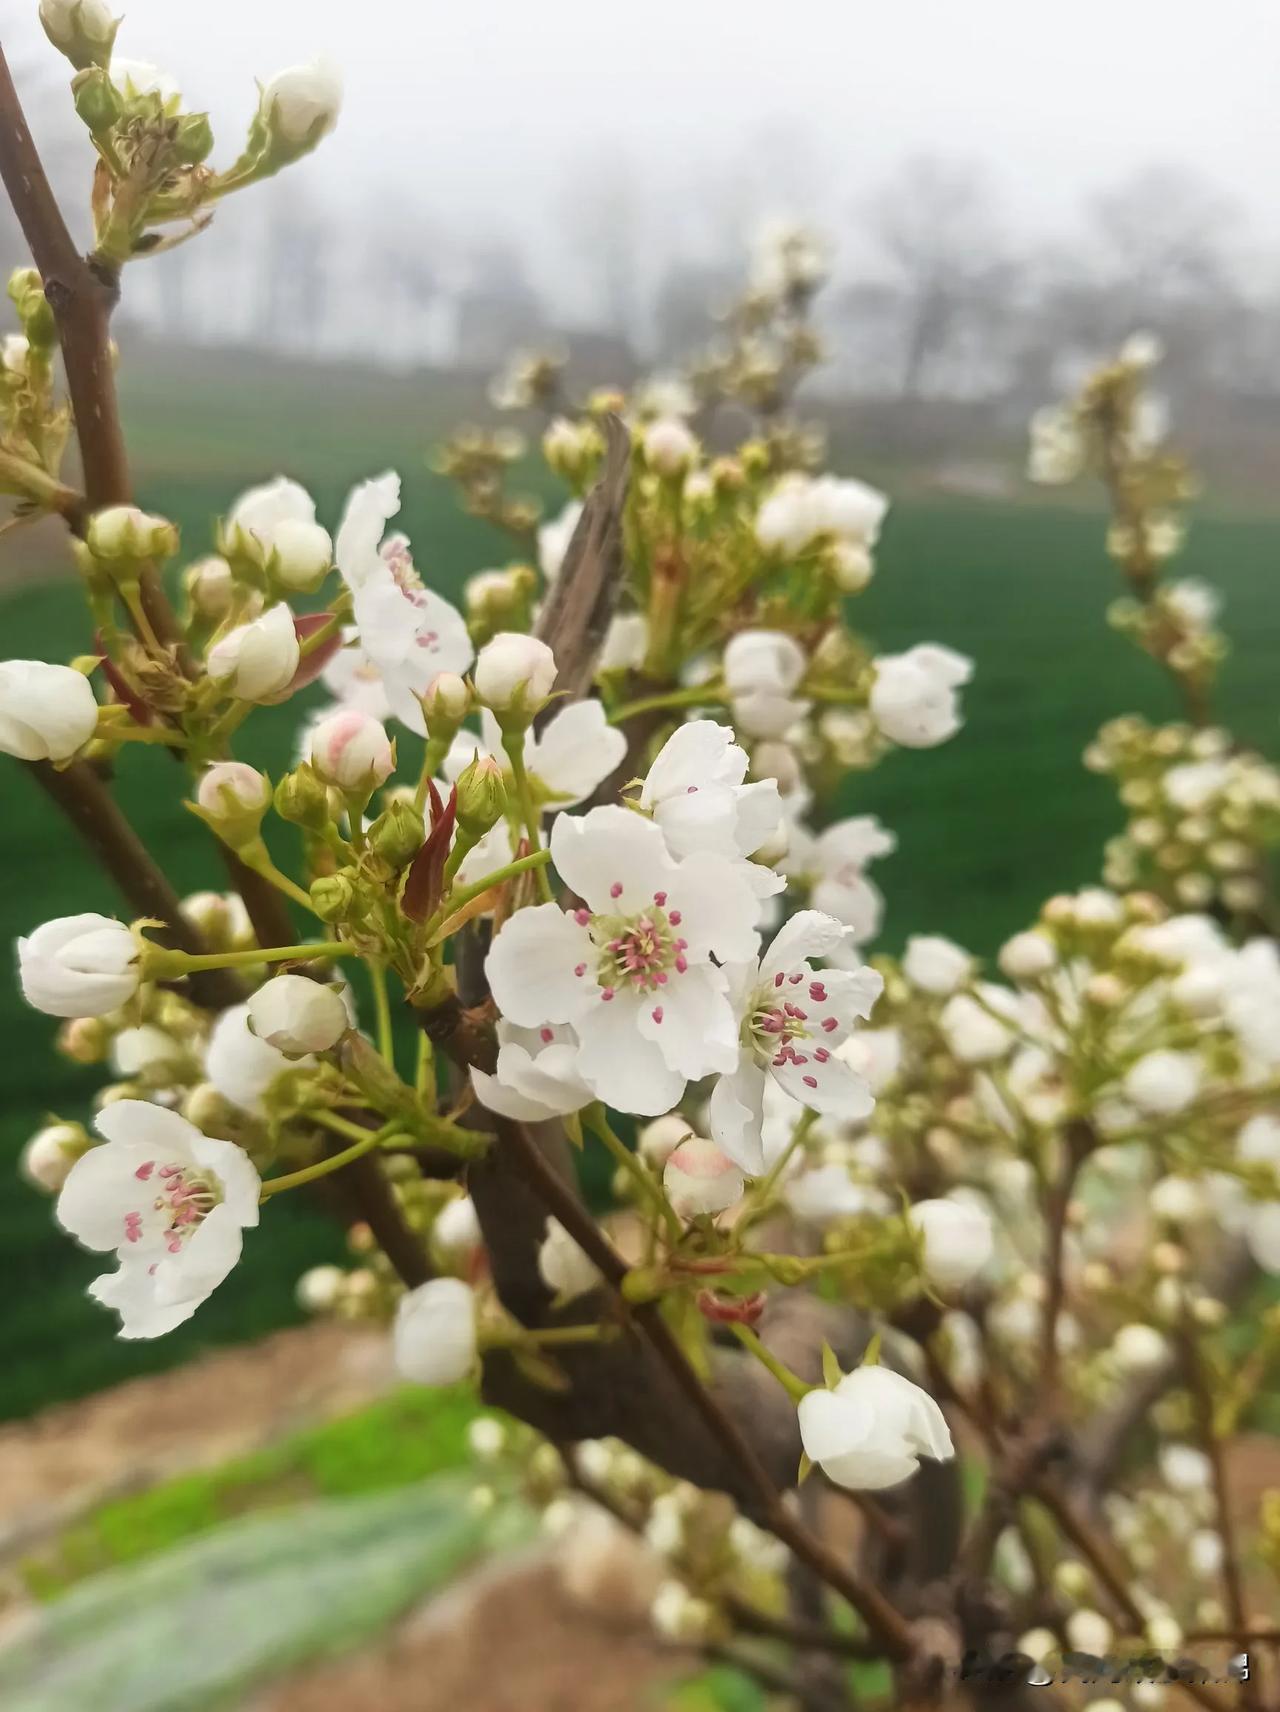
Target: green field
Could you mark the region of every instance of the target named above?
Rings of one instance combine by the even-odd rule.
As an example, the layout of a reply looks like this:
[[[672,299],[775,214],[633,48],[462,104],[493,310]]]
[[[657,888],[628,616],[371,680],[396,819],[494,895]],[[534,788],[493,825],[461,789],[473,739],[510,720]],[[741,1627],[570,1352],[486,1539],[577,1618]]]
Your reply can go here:
[[[1119,823],[1109,786],[1081,769],[1079,752],[1102,720],[1128,708],[1162,718],[1175,715],[1172,695],[1152,667],[1105,627],[1104,608],[1116,589],[1101,547],[1101,517],[1080,511],[907,496],[896,504],[884,536],[876,582],[859,603],[858,620],[882,650],[937,639],[972,655],[978,664],[962,735],[939,751],[895,756],[874,774],[850,781],[849,809],[876,812],[899,834],[899,852],[876,870],[889,902],[884,945],[896,948],[908,931],[943,931],[985,954],[1032,916],[1047,893],[1096,878],[1102,841]],[[454,385],[247,365],[209,356],[125,375],[126,409],[142,501],[180,521],[189,552],[207,550],[210,518],[243,486],[282,469],[310,485],[331,525],[348,482],[395,464],[406,477],[404,520],[426,575],[446,590],[503,554],[503,545],[458,512],[447,486],[424,471],[423,451],[475,393]],[[181,1359],[204,1345],[247,1338],[293,1317],[292,1282],[307,1264],[339,1253],[338,1235],[319,1213],[289,1196],[249,1247],[245,1262],[184,1330],[154,1345],[115,1343],[109,1317],[82,1297],[97,1264],[54,1230],[47,1205],[7,1172],[0,1202],[0,1242],[6,1261],[8,1311],[0,1331],[0,1415],[15,1415]],[[1223,587],[1235,652],[1223,675],[1221,714],[1246,738],[1275,750],[1277,625],[1273,592],[1280,524],[1270,518],[1212,516],[1196,523],[1184,566]],[[8,940],[52,915],[115,905],[107,885],[17,767],[4,772],[0,932]],[[46,1111],[82,1116],[98,1077],[72,1070],[51,1053],[52,1022],[23,1008],[7,982],[0,994],[4,1046],[0,1160],[10,1161]],[[150,752],[129,756],[119,781],[123,804],[183,890],[216,884],[217,868],[201,826],[178,806],[171,763]],[[20,586],[1,603],[4,656],[61,658],[88,647],[87,623],[74,583],[53,577]],[[256,719],[250,758],[277,769],[287,757],[301,710],[296,702]],[[0,567],[21,549],[9,538],[0,552]]]

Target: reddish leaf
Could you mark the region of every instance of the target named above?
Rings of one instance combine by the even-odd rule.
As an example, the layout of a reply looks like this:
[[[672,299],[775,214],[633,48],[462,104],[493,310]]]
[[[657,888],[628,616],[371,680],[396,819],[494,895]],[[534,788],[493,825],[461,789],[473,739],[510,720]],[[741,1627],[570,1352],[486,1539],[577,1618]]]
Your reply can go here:
[[[341,628],[337,627],[331,636],[323,641],[301,659],[298,669],[284,693],[290,695],[313,682],[343,645]],[[294,617],[294,627],[300,644],[306,643],[307,639],[331,621],[332,614],[323,611]]]
[[[409,919],[419,922],[425,921],[436,909],[443,894],[444,871],[456,822],[457,802],[456,786],[451,791],[447,805],[443,805],[433,780],[429,785],[432,822],[428,836],[409,869],[401,899],[403,911]]]
[[[100,654],[103,673],[117,700],[127,707],[136,722],[144,725],[152,722],[153,714],[148,704],[142,700],[127,678],[119,670],[106,651],[100,633],[94,637],[96,651]]]

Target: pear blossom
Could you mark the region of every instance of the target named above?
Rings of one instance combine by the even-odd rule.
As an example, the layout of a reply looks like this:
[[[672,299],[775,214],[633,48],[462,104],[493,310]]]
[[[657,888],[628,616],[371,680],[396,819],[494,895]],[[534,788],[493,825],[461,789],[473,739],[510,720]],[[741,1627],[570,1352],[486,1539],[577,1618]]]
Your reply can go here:
[[[877,657],[868,710],[884,735],[901,746],[915,748],[935,746],[954,736],[961,726],[957,689],[972,677],[972,661],[957,652],[936,644],[921,644],[902,654]]]
[[[341,1297],[347,1276],[341,1267],[331,1264],[322,1264],[310,1268],[299,1277],[295,1290],[295,1298],[299,1306],[306,1312],[319,1314],[332,1311],[337,1305]]]
[[[786,559],[796,558],[820,537],[833,537],[837,548],[852,546],[868,548],[874,545],[889,504],[885,496],[863,482],[826,475],[816,478],[792,473],[781,480],[766,497],[757,514],[755,532],[761,547]]]
[[[39,17],[49,39],[54,46],[71,57],[78,66],[93,63],[94,54],[108,52],[116,31],[116,21],[104,0],[40,0]]]
[[[873,816],[854,816],[834,823],[816,835],[796,822],[789,829],[789,847],[780,864],[787,877],[808,883],[812,907],[836,919],[851,930],[849,944],[858,945],[873,939],[879,931],[883,912],[883,898],[877,886],[865,876],[866,864],[896,849],[896,838]]]
[[[327,60],[319,59],[285,69],[275,74],[263,89],[261,105],[271,124],[285,142],[293,148],[311,147],[335,128],[341,107],[342,82],[339,70]]]
[[[32,1135],[24,1147],[19,1162],[20,1174],[33,1186],[48,1194],[57,1193],[63,1186],[73,1166],[91,1144],[80,1124],[58,1122],[45,1125]]]
[[[355,708],[347,707],[327,715],[311,731],[311,760],[317,774],[323,781],[349,793],[371,792],[389,777],[395,766],[394,750],[384,728],[377,720]]]
[[[736,634],[724,650],[723,671],[728,695],[736,724],[751,737],[781,738],[808,712],[809,702],[795,699],[793,693],[803,680],[808,664],[803,650],[793,638],[783,632],[756,630]]]
[[[714,1142],[695,1135],[689,1135],[673,1149],[666,1162],[663,1173],[663,1183],[670,1204],[680,1217],[688,1219],[701,1215],[716,1215],[736,1205],[744,1193],[745,1181],[742,1171]]]
[[[235,502],[227,519],[232,542],[262,566],[270,565],[281,586],[295,590],[315,589],[332,563],[332,541],[327,531],[316,522],[314,501],[303,487],[282,475],[270,482],[245,491]]]
[[[393,715],[419,736],[427,733],[420,699],[440,672],[465,673],[475,655],[462,614],[441,596],[425,587],[414,566],[407,539],[401,534],[382,539],[388,521],[400,509],[400,479],[390,472],[357,486],[350,495],[335,542],[335,563],[352,594],[355,625],[364,654],[378,668]]]
[[[89,1150],[72,1166],[55,1209],[60,1223],[88,1249],[116,1252],[120,1270],[97,1278],[88,1293],[121,1314],[121,1337],[150,1339],[186,1321],[234,1267],[241,1255],[243,1229],[258,1224],[260,1178],[246,1152],[232,1142],[205,1135],[176,1113],[146,1101],[121,1100],[105,1108],[94,1121],[106,1144]]]
[[[861,1029],[849,1036],[838,1050],[839,1055],[867,1084],[872,1094],[878,1096],[891,1086],[901,1067],[904,1052],[902,1034],[897,1028]]]
[[[382,723],[392,716],[391,704],[378,666],[360,645],[358,630],[353,626],[348,626],[342,632],[343,644],[326,662],[320,674],[320,681],[338,705],[359,710]]]
[[[457,1195],[442,1207],[432,1226],[432,1236],[437,1246],[447,1254],[465,1261],[481,1247],[483,1240],[480,1224],[473,1200],[468,1195]]]
[[[988,1062],[1005,1056],[1014,1044],[1013,1028],[1016,1019],[1016,1001],[1006,990],[981,982],[976,990],[980,997],[958,992],[948,1000],[939,1015],[939,1025],[950,1049],[962,1062],[972,1064]],[[1001,1019],[1008,1015],[1008,1024]],[[992,1015],[993,1010],[1002,1014]]]
[[[809,959],[826,956],[840,945],[848,931],[836,919],[810,910],[799,912],[783,926],[760,961],[730,967],[729,978],[741,1032],[737,1066],[719,1079],[710,1098],[709,1119],[713,1139],[749,1175],[765,1170],[763,1131],[765,1089],[771,1078],[803,1105],[824,1114],[854,1120],[866,1117],[875,1103],[866,1083],[836,1051],[849,1035],[854,1016],[867,1019],[883,988],[882,977],[870,969],[815,971]]]
[[[639,802],[660,827],[670,854],[677,859],[698,851],[709,851],[731,860],[748,858],[777,833],[783,813],[775,780],[744,784],[748,763],[747,753],[733,741],[733,730],[709,720],[697,720],[678,727],[653,760],[642,786]],[[783,881],[757,864],[750,879],[765,894],[781,890]]]
[[[610,623],[599,655],[598,668],[600,672],[638,670],[643,664],[649,641],[649,626],[647,617],[640,613],[622,613],[615,616]]]
[[[219,1016],[210,1035],[205,1055],[205,1074],[214,1088],[234,1105],[255,1116],[263,1114],[265,1098],[274,1082],[290,1070],[314,1065],[314,1057],[290,1058],[268,1041],[255,1034],[250,1026],[250,1006],[244,1003],[229,1008]]]
[[[1159,1048],[1145,1055],[1134,1063],[1126,1074],[1123,1083],[1125,1096],[1147,1116],[1170,1116],[1182,1110],[1194,1100],[1200,1088],[1201,1070],[1198,1059],[1190,1053]]]
[[[298,670],[300,659],[300,648],[292,614],[287,605],[278,602],[256,618],[228,632],[209,649],[206,661],[207,672],[214,681],[223,684],[231,695],[252,702],[266,702],[281,696],[288,688]]]
[[[1168,1340],[1156,1328],[1141,1322],[1133,1322],[1120,1328],[1113,1339],[1112,1353],[1117,1363],[1126,1373],[1148,1372],[1160,1367],[1170,1354]]]
[[[955,1456],[952,1438],[941,1410],[930,1395],[906,1378],[882,1366],[864,1366],[841,1378],[832,1390],[810,1390],[797,1406],[804,1453],[836,1484],[853,1490],[876,1491],[900,1484],[915,1472],[923,1455],[942,1462]]]
[[[113,53],[110,63],[109,72],[112,83],[128,100],[151,94],[158,96],[166,108],[180,100],[181,92],[176,80],[168,73],[150,62]]]
[[[535,1122],[576,1112],[595,1098],[577,1069],[578,1042],[573,1030],[563,1025],[544,1024],[536,1028],[520,1027],[501,1017],[497,1024],[499,1051],[493,1075],[473,1067],[469,1074],[479,1101],[490,1111],[518,1121]]]
[[[153,1024],[144,1024],[138,1027],[124,1029],[117,1033],[112,1043],[111,1064],[117,1075],[127,1078],[153,1076],[166,1072],[172,1073],[180,1063],[183,1056],[182,1048],[172,1036]]]
[[[646,426],[642,434],[642,443],[646,461],[652,469],[665,476],[675,476],[681,474],[697,461],[700,449],[698,440],[684,422],[674,417],[658,418]]]
[[[449,1385],[467,1378],[475,1369],[478,1351],[475,1294],[471,1287],[459,1278],[443,1277],[433,1279],[407,1293],[399,1302],[393,1328],[393,1351],[396,1368],[403,1378],[426,1385]]]
[[[301,975],[286,973],[274,976],[257,989],[248,1003],[248,1025],[252,1033],[291,1059],[329,1050],[349,1031],[351,1021],[344,999],[336,989]]]
[[[17,942],[20,986],[27,1003],[47,1014],[67,1018],[101,1016],[126,1004],[138,990],[140,947],[130,928],[115,920],[93,912],[51,919]]]
[[[272,794],[270,782],[264,774],[245,762],[226,761],[212,763],[202,772],[196,791],[196,802],[208,816],[234,818],[242,814],[262,816],[270,805]]]
[[[908,938],[902,964],[903,972],[912,985],[933,996],[949,996],[965,983],[972,971],[973,959],[959,946],[942,936],[915,935]]]
[[[486,963],[490,987],[500,1011],[513,1023],[528,1027],[567,1022],[579,1037],[578,1071],[597,1097],[619,1110],[649,1116],[668,1111],[681,1098],[686,1081],[731,1068],[737,1059],[737,1028],[724,969],[711,959],[741,960],[754,954],[759,903],[737,865],[704,851],[673,861],[658,826],[621,807],[607,805],[578,818],[560,814],[551,825],[551,857],[565,884],[585,902],[570,913],[551,903],[519,910],[496,935]]]
[[[556,662],[549,646],[534,636],[508,631],[497,634],[484,647],[477,658],[474,675],[477,696],[484,705],[499,713],[517,708],[532,713],[550,694],[556,679]]]
[[[558,577],[570,542],[582,515],[583,504],[580,500],[569,501],[556,518],[541,525],[538,530],[538,550],[539,566],[545,579],[551,583]]]
[[[525,769],[533,783],[536,799],[556,809],[579,803],[592,795],[599,785],[615,771],[626,754],[626,738],[618,728],[610,725],[600,702],[590,699],[571,703],[556,710],[539,733],[526,733],[523,755]],[[441,767],[447,781],[454,783],[477,756],[493,756],[505,765],[506,757],[497,718],[486,708],[481,709],[481,737],[464,730],[457,735]]]
[[[538,1251],[538,1270],[543,1281],[558,1298],[568,1300],[595,1289],[601,1281],[599,1270],[559,1220],[548,1217],[544,1236]]]
[[[66,762],[95,734],[99,708],[88,679],[74,668],[40,661],[14,660],[0,662],[0,752],[28,761]]]
[[[908,1222],[921,1238],[923,1269],[928,1280],[945,1291],[962,1288],[980,1273],[989,1261],[994,1250],[993,1228],[989,1215],[976,1202],[949,1198],[936,1198],[915,1203],[908,1211]]]
[[[1056,947],[1049,936],[1034,929],[1015,934],[1002,946],[998,956],[1000,969],[1007,978],[1014,981],[1030,981],[1049,973],[1057,964],[1058,959]]]

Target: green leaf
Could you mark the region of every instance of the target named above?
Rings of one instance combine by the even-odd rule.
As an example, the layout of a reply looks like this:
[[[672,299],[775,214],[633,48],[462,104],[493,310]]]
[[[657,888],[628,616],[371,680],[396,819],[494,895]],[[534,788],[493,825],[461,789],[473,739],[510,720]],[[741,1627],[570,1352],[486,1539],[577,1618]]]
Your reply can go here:
[[[822,1368],[824,1382],[828,1389],[833,1389],[844,1376],[837,1358],[829,1343],[824,1340],[822,1347]]]
[[[807,1453],[802,1453],[798,1467],[796,1485],[803,1484],[812,1471],[813,1463]]]
[[[871,1367],[879,1365],[882,1345],[882,1333],[877,1331],[870,1340],[863,1355],[860,1365]]]

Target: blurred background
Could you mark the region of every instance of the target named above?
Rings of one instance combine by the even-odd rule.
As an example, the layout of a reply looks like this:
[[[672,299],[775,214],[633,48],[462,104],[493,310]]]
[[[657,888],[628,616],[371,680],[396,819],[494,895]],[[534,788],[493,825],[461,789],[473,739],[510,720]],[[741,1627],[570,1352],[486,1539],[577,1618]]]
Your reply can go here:
[[[848,808],[882,816],[900,847],[876,872],[887,897],[886,949],[912,931],[941,931],[987,955],[1051,893],[1096,878],[1102,842],[1120,823],[1109,785],[1081,770],[1080,751],[1103,719],[1128,709],[1174,718],[1171,692],[1104,623],[1115,585],[1091,499],[1046,501],[1022,476],[1026,419],[1136,327],[1159,333],[1175,440],[1207,477],[1183,566],[1222,587],[1235,651],[1223,677],[1222,716],[1249,742],[1274,739],[1280,389],[1280,135],[1274,97],[1280,17],[1267,0],[1219,0],[1208,23],[1190,0],[1081,0],[1066,14],[1005,0],[900,0],[893,6],[650,4],[626,13],[577,0],[445,8],[390,0],[219,0],[215,7],[131,0],[118,51],[159,63],[212,119],[221,161],[236,153],[257,99],[252,79],[319,52],[342,65],[347,99],[339,129],[308,162],[222,208],[205,238],[128,270],[117,323],[125,417],[141,502],[178,520],[190,554],[211,547],[211,522],[244,486],[283,471],[311,488],[331,529],[350,483],[393,465],[405,476],[405,523],[427,579],[448,591],[506,553],[427,467],[429,450],[460,422],[493,420],[487,385],[516,347],[564,347],[580,388],[669,371],[711,344],[763,220],[799,217],[829,239],[833,272],[817,316],[829,356],[801,403],[828,426],[831,469],[882,485],[895,501],[858,623],[883,651],[928,638],[962,649],[978,663],[959,739],[851,782]],[[316,1656],[375,1637],[408,1603],[482,1548],[421,1479],[463,1459],[467,1404],[393,1391],[379,1340],[355,1329],[298,1325],[293,1284],[307,1266],[342,1255],[335,1227],[295,1197],[195,1322],[157,1345],[120,1345],[83,1291],[96,1266],[53,1230],[48,1204],[11,1174],[20,1146],[49,1113],[82,1118],[101,1076],[55,1058],[48,1024],[0,985],[1,1252],[9,1281],[0,1347],[0,1607],[16,1614],[55,1594],[96,1648],[93,1698],[64,1682],[20,1689],[24,1709],[240,1705],[264,1673],[295,1671],[281,1707],[400,1706],[391,1677],[325,1677]],[[226,1622],[245,1639],[181,1700],[123,1666],[103,1636],[157,1574],[203,1598],[243,1551],[246,1606]],[[3,779],[1,929],[6,939],[70,909],[114,908],[107,886],[16,770]],[[6,656],[68,658],[90,641],[66,546],[45,528],[0,539],[0,619]],[[67,216],[84,233],[91,157],[66,93],[67,67],[15,0],[3,44]],[[184,892],[212,883],[205,836],[140,755],[121,768],[123,801]],[[649,1700],[642,1647],[616,1701],[550,1678],[522,1706],[742,1705],[722,1698],[670,1699],[658,1673]],[[350,1612],[325,1581],[331,1624],[307,1626],[325,1564],[366,1551],[383,1595]],[[444,1670],[404,1706],[501,1706]],[[277,769],[291,751],[299,707],[268,714],[253,759]],[[550,1653],[556,1622],[536,1581],[523,1594]],[[27,260],[8,209],[0,209],[0,264]],[[177,1593],[156,1602],[178,1634],[191,1613]],[[277,1539],[259,1514],[289,1501],[289,1527]],[[103,1570],[144,1578],[94,1595]],[[541,478],[549,514],[563,501]]]

